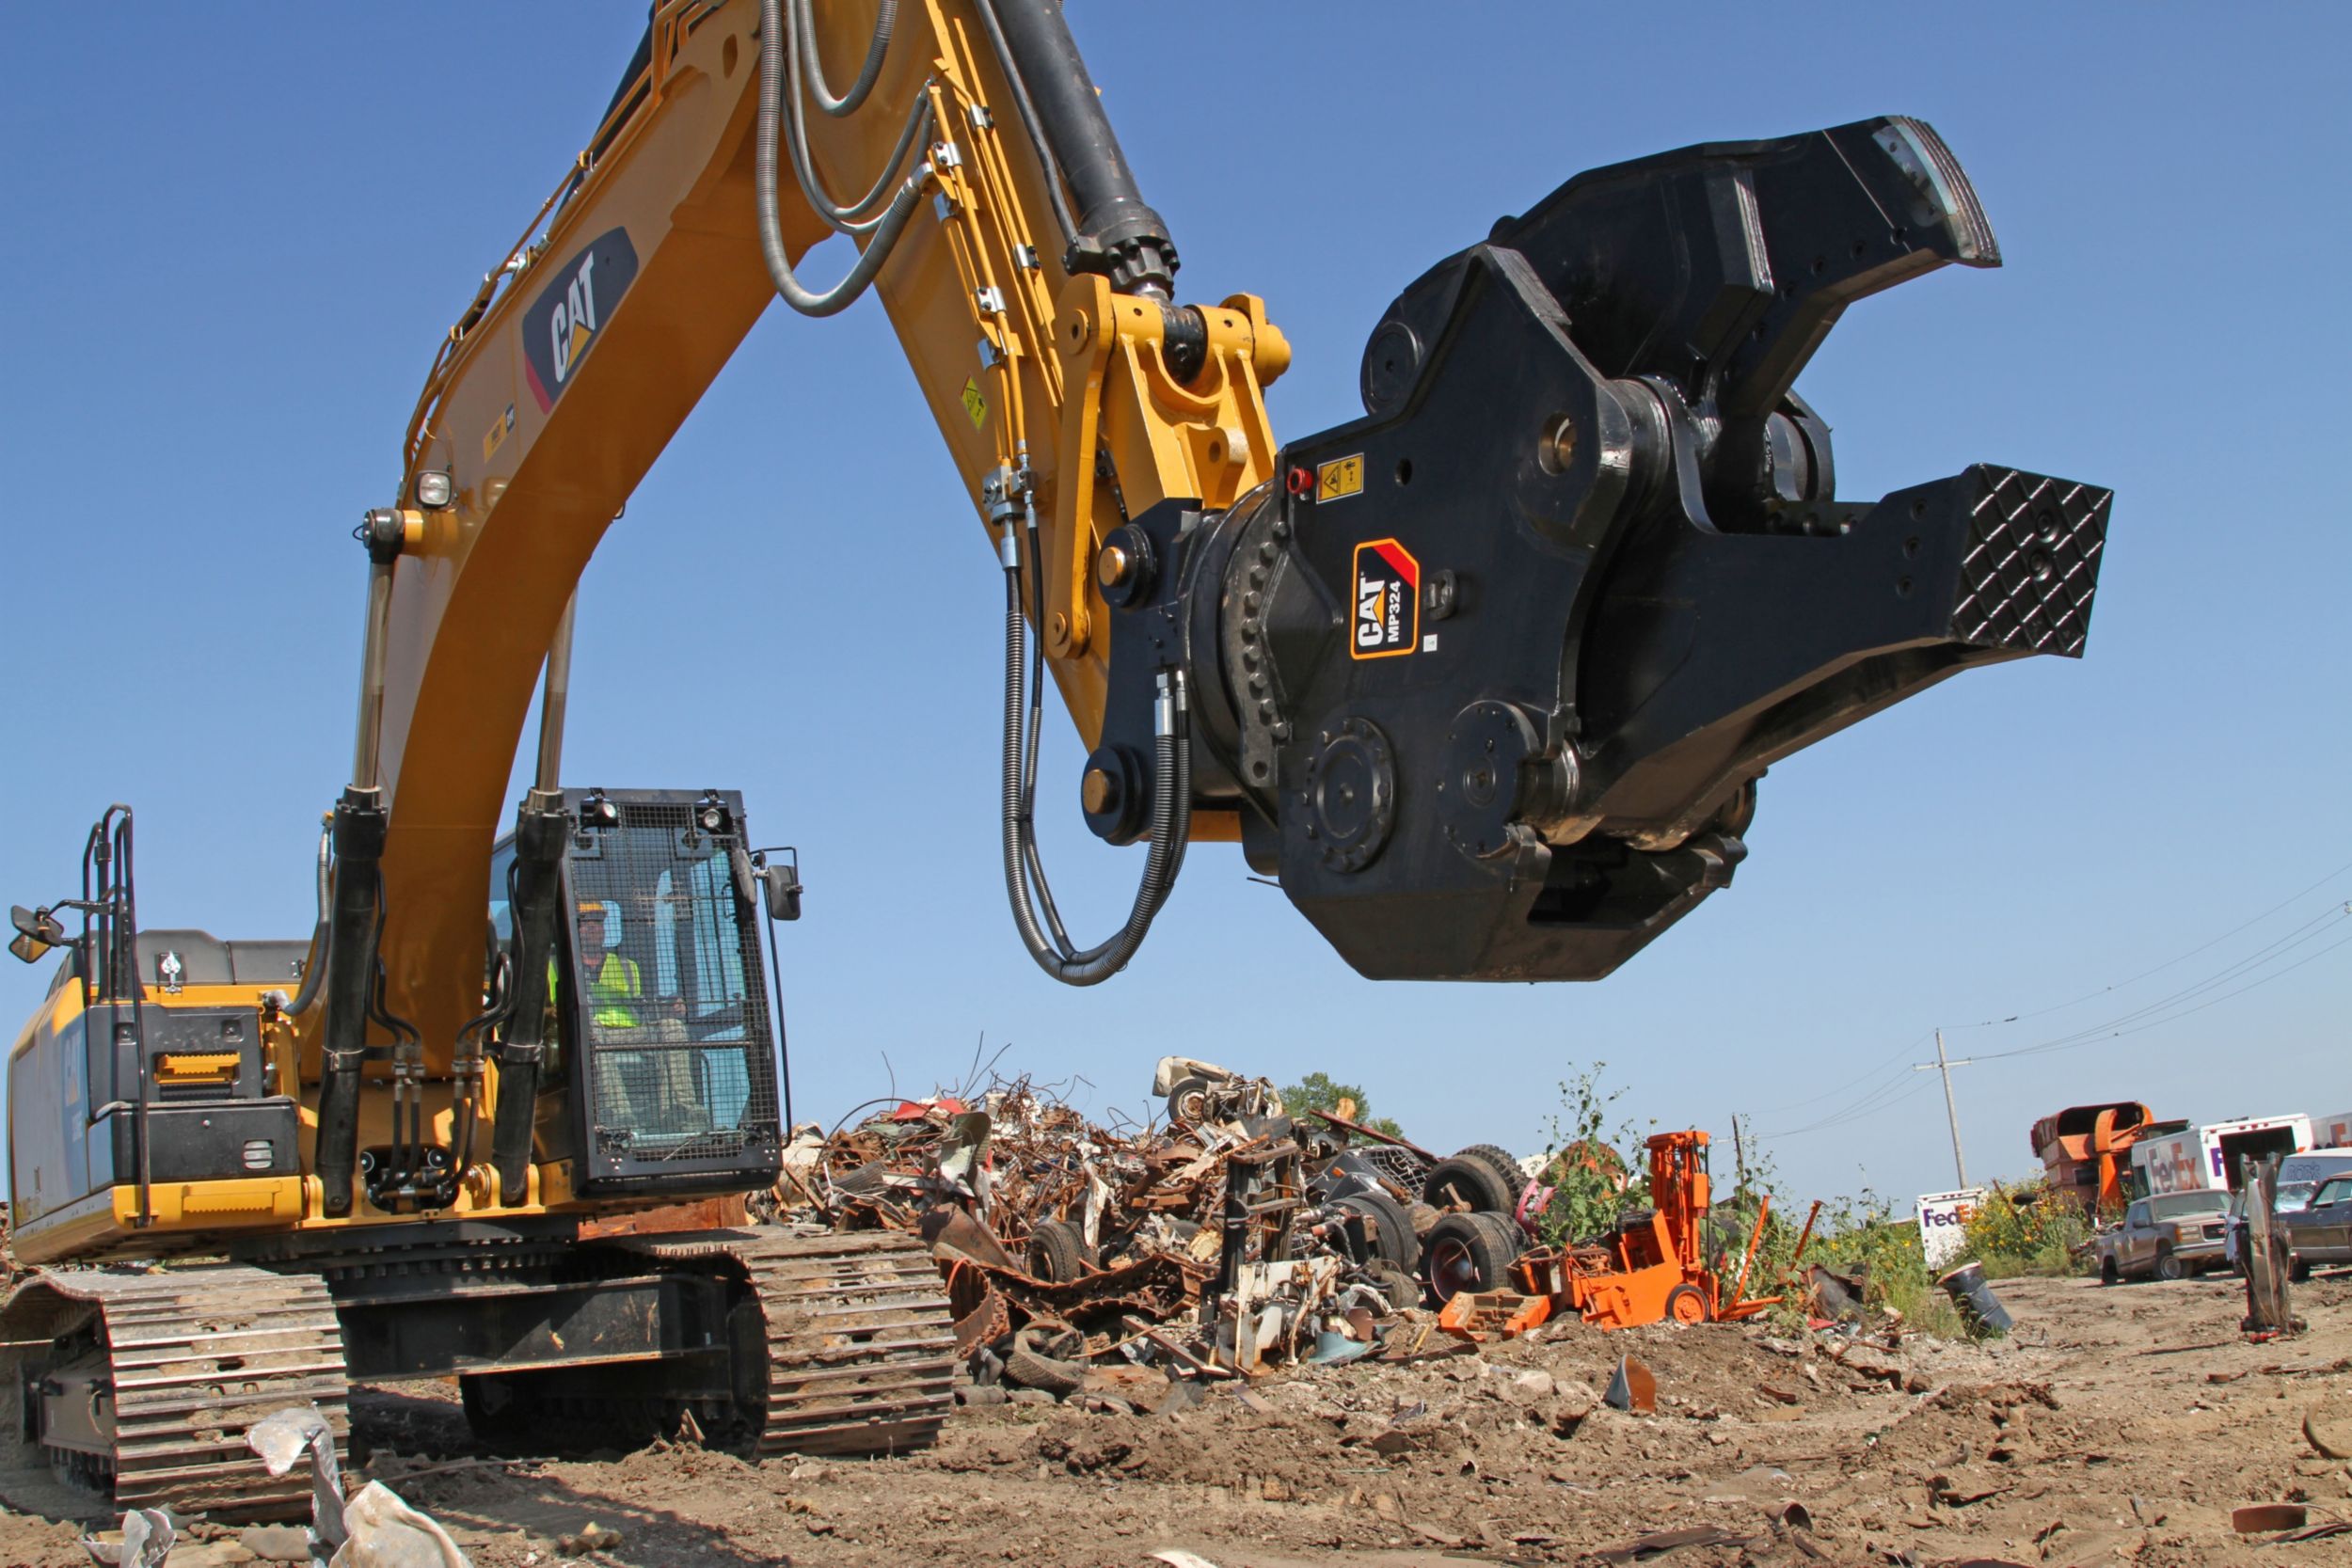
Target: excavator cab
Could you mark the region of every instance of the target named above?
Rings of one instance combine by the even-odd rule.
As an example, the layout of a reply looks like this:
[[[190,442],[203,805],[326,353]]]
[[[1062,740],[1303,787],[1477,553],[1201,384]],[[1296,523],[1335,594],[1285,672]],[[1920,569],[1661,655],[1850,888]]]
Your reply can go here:
[[[572,827],[561,864],[563,922],[550,988],[554,1048],[537,1117],[542,1159],[571,1153],[582,1196],[615,1196],[732,1184],[751,1189],[774,1181],[782,1147],[776,1040],[759,945],[760,883],[745,838],[739,792],[566,790],[563,806]],[[493,859],[491,917],[504,949],[513,946],[510,879],[516,850],[512,836],[501,840]]]

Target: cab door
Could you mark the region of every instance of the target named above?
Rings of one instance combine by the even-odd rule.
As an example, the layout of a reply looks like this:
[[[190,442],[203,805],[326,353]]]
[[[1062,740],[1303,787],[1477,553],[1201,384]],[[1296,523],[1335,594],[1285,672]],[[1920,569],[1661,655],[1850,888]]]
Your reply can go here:
[[[2127,1211],[2117,1246],[2117,1259],[2120,1272],[2130,1273],[2150,1265],[2153,1259],[2150,1227],[2150,1206],[2147,1199],[2134,1202]]]

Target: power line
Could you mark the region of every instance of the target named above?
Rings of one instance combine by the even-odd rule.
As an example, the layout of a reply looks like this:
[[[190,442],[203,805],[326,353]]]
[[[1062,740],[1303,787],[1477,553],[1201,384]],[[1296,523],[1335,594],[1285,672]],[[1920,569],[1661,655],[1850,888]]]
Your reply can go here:
[[[1790,1138],[1834,1130],[1859,1121],[1877,1118],[1893,1112],[1898,1107],[1917,1098],[1932,1085],[1925,1080],[1914,1080],[1906,1071],[1893,1087],[1893,1091],[1817,1122],[1770,1135],[1775,1138]]]
[[[2006,1052],[1980,1053],[1979,1059],[1997,1059],[2075,1049],[2106,1039],[2123,1037],[2169,1023],[2264,987],[2340,948],[2352,944],[2352,934],[2347,934],[2280,970],[2191,1006],[2123,1027],[2087,1031],[2055,1040]],[[2127,1023],[2136,1015],[2127,1015],[2114,1023]]]
[[[2075,1049],[2133,1035],[2184,1019],[2270,984],[2332,952],[2352,945],[2352,933],[2345,934],[2280,969],[2187,1007],[2133,1023],[2129,1021],[2153,1009],[2155,1005],[2111,1022],[2130,1026],[2110,1028],[2106,1026],[2027,1047],[1951,1060],[1947,1067]],[[1920,1079],[1902,1093],[1903,1075],[1899,1073],[1851,1104],[1812,1123],[1766,1135],[1776,1140],[1828,1131],[1888,1113],[1931,1087],[1937,1080]],[[2186,997],[2209,987],[2205,981],[2178,994]],[[1920,1069],[1917,1064],[1904,1064],[1917,1070],[1934,1070],[1939,1064],[1931,1063]],[[2244,962],[2230,967],[2244,974]],[[2282,957],[2291,945],[2272,957]]]
[[[1816,1121],[1768,1135],[1774,1138],[1793,1137],[1829,1130],[1877,1116],[1916,1096],[1930,1086],[1926,1082],[1916,1080],[1906,1070],[1908,1063],[1898,1063],[1896,1074],[1886,1083],[1852,1103]]]
[[[2096,1024],[2025,1047],[1977,1053],[1969,1062],[2053,1053],[2135,1034],[2182,1019],[2266,985],[2352,942],[2350,934],[2274,972],[2188,1006],[2178,1006],[2275,962],[2352,915],[2352,902],[2320,914],[2196,982]],[[1807,1124],[1769,1135],[1779,1139],[1830,1130],[1891,1110],[1929,1085],[1923,1081],[1905,1091],[1904,1058],[1920,1039],[1935,1033],[1931,1028],[1907,1041],[1893,1056],[1834,1089],[1772,1109],[1798,1109],[1864,1089],[1858,1099]],[[1986,1021],[1964,1027],[1994,1027],[2053,1013],[2130,986],[2217,946],[2351,871],[2350,861],[2261,912],[2198,945],[2124,979],[2053,1006]]]
[[[2302,889],[2230,929],[2181,954],[2129,977],[2097,989],[2065,1002],[2031,1011],[1951,1026],[1956,1029],[1996,1027],[2062,1011],[2137,982],[2211,949],[2352,871],[2352,862],[2347,862]]]
[[[2201,979],[2155,1000],[2092,1025],[2024,1047],[1981,1053],[1989,1058],[2026,1054],[2107,1036],[2121,1026],[2139,1023],[2157,1013],[2261,968],[2318,936],[2352,913],[2352,906],[2342,906],[2311,920],[2251,953]]]
[[[1907,1056],[1915,1046],[1933,1033],[1929,1028],[1907,1040],[1876,1069],[1867,1069],[1862,1075],[1840,1085],[1813,1096],[1774,1106],[1761,1107],[1762,1114],[1770,1115],[1811,1105],[1844,1094],[1864,1082],[1873,1079],[1899,1063],[1900,1058]]]

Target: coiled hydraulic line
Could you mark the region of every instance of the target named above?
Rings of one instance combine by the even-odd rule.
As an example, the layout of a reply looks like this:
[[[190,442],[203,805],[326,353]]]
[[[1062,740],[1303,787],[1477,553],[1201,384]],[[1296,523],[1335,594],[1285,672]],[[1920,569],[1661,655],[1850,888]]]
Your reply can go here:
[[[1050,976],[1075,987],[1098,984],[1118,973],[1136,953],[1181,871],[1190,829],[1191,780],[1186,691],[1182,670],[1161,672],[1155,710],[1153,784],[1149,851],[1127,920],[1108,940],[1081,951],[1073,944],[1059,917],[1034,838],[1034,800],[1043,675],[1041,644],[1030,657],[1024,720],[1025,626],[1022,597],[1023,552],[1009,525],[1002,547],[1008,593],[1002,785],[1002,848],[1008,896],[1025,950]],[[1042,581],[1033,499],[1025,509],[1029,575]]]
[[[809,81],[823,112],[845,117],[865,101],[878,76],[895,22],[895,3],[882,6],[865,68],[848,94],[835,99],[823,85],[805,0],[762,0],[759,99],[755,130],[755,194],[760,246],[772,284],[785,302],[801,314],[820,317],[837,313],[862,295],[888,259],[915,209],[932,167],[924,160],[899,177],[915,146],[928,142],[934,123],[928,93],[911,110],[894,149],[872,187],[854,202],[839,204],[825,191],[808,159],[802,95],[803,81]],[[788,105],[791,161],[803,198],[828,226],[852,238],[865,235],[867,243],[846,275],[829,290],[810,291],[796,277],[782,238],[778,198],[777,152]],[[887,192],[889,204],[875,215]]]

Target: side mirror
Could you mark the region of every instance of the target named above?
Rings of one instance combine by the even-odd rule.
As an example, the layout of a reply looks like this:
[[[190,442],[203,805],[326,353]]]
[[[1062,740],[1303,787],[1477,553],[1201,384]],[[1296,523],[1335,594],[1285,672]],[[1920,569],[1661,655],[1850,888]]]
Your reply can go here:
[[[68,940],[62,925],[47,908],[30,911],[22,906],[11,906],[10,920],[18,934],[8,944],[8,951],[24,962],[30,964],[36,962],[55,947],[62,944]]]
[[[768,915],[771,920],[783,922],[796,921],[801,917],[803,888],[797,864],[797,850],[786,850],[794,857],[788,861],[763,863],[755,873],[761,885]]]

